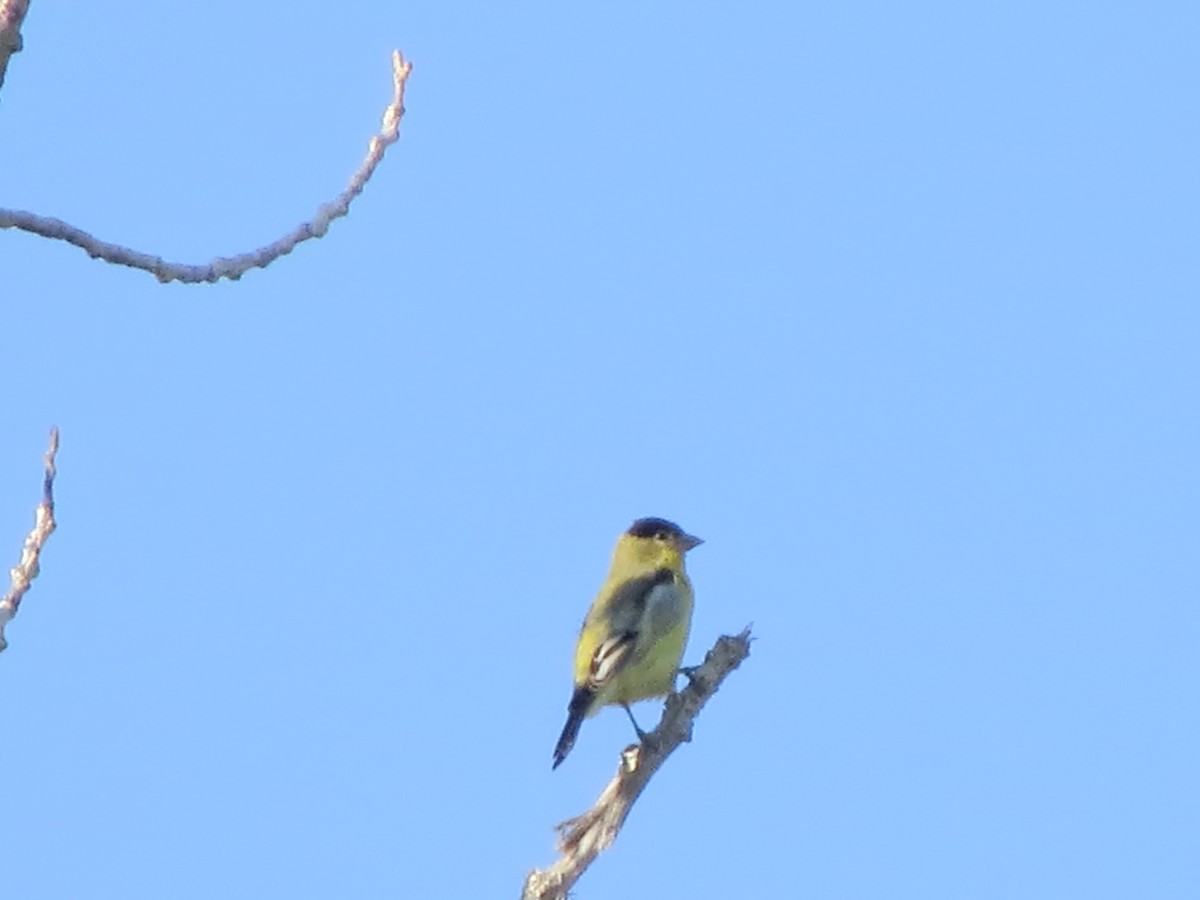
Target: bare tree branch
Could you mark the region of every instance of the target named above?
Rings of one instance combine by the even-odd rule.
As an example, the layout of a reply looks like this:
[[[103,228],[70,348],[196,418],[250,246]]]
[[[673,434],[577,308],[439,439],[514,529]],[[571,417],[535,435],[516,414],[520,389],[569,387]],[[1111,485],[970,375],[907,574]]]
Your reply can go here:
[[[31,0],[0,0],[0,87],[2,89],[8,64],[12,55],[22,49],[21,28]]]
[[[10,570],[11,581],[9,591],[0,601],[0,653],[7,647],[3,629],[16,614],[22,599],[39,573],[39,560],[42,549],[55,528],[53,486],[56,475],[56,457],[60,437],[57,428],[51,428],[49,446],[44,458],[44,474],[42,499],[35,512],[35,525],[25,540],[18,565]]]
[[[668,697],[662,720],[642,744],[629,746],[623,751],[616,776],[605,788],[593,807],[581,815],[560,824],[558,848],[563,855],[547,869],[531,871],[525,882],[521,900],[564,900],[575,883],[601,852],[613,843],[632,807],[656,771],[680,744],[691,740],[693,723],[706,703],[717,691],[724,679],[748,657],[751,643],[750,628],[737,635],[720,637],[701,665],[689,673],[690,684],[683,690]]]
[[[332,221],[347,214],[351,203],[362,191],[382,159],[387,148],[398,139],[400,122],[405,112],[403,101],[406,82],[413,66],[394,50],[392,59],[393,67],[394,92],[392,101],[385,110],[380,132],[370,140],[367,154],[344,191],[331,201],[321,205],[312,219],[270,244],[257,250],[229,258],[220,257],[203,266],[167,262],[158,257],[99,240],[90,234],[60,220],[18,210],[0,209],[0,228],[15,227],[44,237],[65,241],[79,247],[94,258],[147,271],[164,283],[176,280],[186,283],[215,282],[224,277],[235,281],[252,268],[266,266],[281,256],[290,253],[300,242],[324,236]]]

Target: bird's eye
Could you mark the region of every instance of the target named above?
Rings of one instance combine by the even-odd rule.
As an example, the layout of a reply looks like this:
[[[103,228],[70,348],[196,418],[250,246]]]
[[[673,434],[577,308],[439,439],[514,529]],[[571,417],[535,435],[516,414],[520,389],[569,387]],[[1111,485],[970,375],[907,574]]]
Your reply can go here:
[[[666,532],[662,530],[656,532],[654,536],[656,540],[663,541],[667,540],[668,536]]]

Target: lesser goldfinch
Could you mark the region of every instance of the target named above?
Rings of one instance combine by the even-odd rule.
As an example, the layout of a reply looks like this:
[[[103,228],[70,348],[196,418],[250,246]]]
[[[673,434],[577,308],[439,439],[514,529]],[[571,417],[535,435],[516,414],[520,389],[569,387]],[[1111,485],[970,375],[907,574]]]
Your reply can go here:
[[[661,518],[641,518],[618,538],[608,576],[583,621],[576,649],[574,667],[574,691],[568,706],[568,717],[553,754],[553,768],[557,768],[571,750],[584,718],[595,715],[604,705],[623,705],[640,737],[644,736],[629,708],[629,703],[668,694],[672,690],[689,632],[694,592],[685,570],[684,555],[703,541],[685,532],[677,525]]]

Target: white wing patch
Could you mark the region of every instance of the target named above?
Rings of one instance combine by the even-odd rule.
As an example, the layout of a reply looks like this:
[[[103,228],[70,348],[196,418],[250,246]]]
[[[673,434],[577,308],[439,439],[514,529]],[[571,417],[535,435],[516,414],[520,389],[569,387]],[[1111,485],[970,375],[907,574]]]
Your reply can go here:
[[[625,633],[607,638],[597,649],[592,660],[590,676],[589,680],[595,687],[600,687],[612,678],[632,650],[634,641],[631,634]]]

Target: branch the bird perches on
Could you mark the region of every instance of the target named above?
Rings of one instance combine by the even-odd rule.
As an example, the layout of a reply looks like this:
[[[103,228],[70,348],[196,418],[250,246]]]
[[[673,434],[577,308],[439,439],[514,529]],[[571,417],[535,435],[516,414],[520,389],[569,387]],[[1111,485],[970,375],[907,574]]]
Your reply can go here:
[[[560,858],[547,868],[533,871],[528,875],[523,888],[522,900],[564,900],[573,886],[600,853],[612,845],[632,807],[654,774],[680,744],[691,740],[693,723],[706,703],[716,693],[724,679],[748,657],[752,638],[748,627],[736,636],[721,636],[700,665],[688,672],[689,684],[682,691],[669,695],[661,722],[642,744],[629,746],[623,751],[616,775],[604,789],[592,808],[558,826]]]

